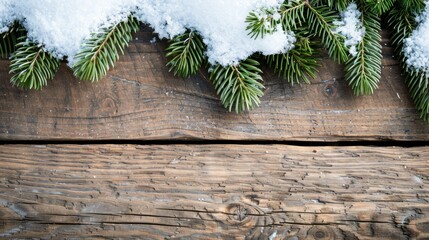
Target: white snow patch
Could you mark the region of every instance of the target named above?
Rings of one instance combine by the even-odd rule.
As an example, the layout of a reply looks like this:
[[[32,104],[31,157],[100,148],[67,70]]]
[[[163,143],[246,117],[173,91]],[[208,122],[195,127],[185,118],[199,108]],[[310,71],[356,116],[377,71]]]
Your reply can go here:
[[[7,31],[11,23],[15,20],[21,21],[28,32],[29,39],[38,44],[58,58],[68,57],[69,65],[73,64],[73,58],[81,47],[83,42],[90,37],[92,32],[98,32],[102,27],[111,26],[127,18],[132,12],[139,20],[149,24],[163,38],[171,38],[190,29],[199,31],[208,47],[207,54],[210,64],[218,63],[224,65],[234,64],[245,59],[257,51],[266,55],[286,52],[293,47],[295,40],[294,33],[284,31],[279,27],[276,32],[261,39],[251,39],[246,30],[245,20],[249,12],[262,8],[274,8],[279,7],[282,1],[278,0],[140,0],[64,0],[0,0],[0,32]]]
[[[348,5],[347,10],[340,12],[341,20],[334,21],[335,28],[334,32],[341,35],[345,37],[345,46],[349,47],[349,52],[352,56],[356,56],[357,54],[356,46],[362,41],[365,34],[365,29],[361,21],[360,22],[361,13],[358,9],[356,4],[353,2]]]
[[[14,12],[12,9],[12,1],[8,0],[0,0],[0,34],[9,30],[9,27],[13,22],[16,17],[15,15],[14,17]]]
[[[139,9],[137,16],[141,21],[149,23],[162,38],[171,38],[184,32],[187,28],[198,31],[202,35],[204,42],[208,47],[207,54],[210,63],[214,64],[229,65],[245,59],[257,51],[267,55],[286,52],[293,47],[295,40],[293,33],[286,32],[279,28],[276,32],[261,39],[251,39],[246,30],[246,26],[245,19],[251,11],[263,8],[275,7],[279,7],[281,1],[275,0],[189,0],[185,1],[175,0],[140,0]]]
[[[413,32],[409,38],[405,39],[404,43],[404,47],[403,51],[406,58],[406,63],[408,67],[414,70],[421,71],[425,72],[429,78],[429,15],[429,1],[427,0],[426,3],[426,8],[416,19],[418,26]]]

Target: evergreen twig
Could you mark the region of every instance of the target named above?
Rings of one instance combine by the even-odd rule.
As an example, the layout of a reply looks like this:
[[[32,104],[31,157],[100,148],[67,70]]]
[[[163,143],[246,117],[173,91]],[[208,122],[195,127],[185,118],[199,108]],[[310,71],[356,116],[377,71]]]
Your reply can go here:
[[[119,53],[123,54],[125,48],[132,39],[132,34],[136,32],[139,28],[139,22],[134,17],[130,16],[127,20],[120,22],[113,26],[102,29],[99,33],[94,33],[90,39],[85,43],[79,53],[75,57],[76,61],[72,67],[76,77],[82,80],[97,81],[107,74],[108,69],[114,66],[115,62],[119,59]]]
[[[252,109],[260,104],[260,99],[263,95],[263,91],[264,87],[262,83],[261,70],[259,67],[259,62],[250,58],[236,65],[224,67],[220,65],[214,66],[210,74],[210,78],[213,83],[222,103],[229,111],[233,110],[238,113],[244,111]]]
[[[186,78],[192,75],[196,74],[202,65],[206,58],[204,54],[206,48],[201,37],[196,31],[191,31],[177,36],[171,40],[170,45],[166,48],[167,53],[166,56],[172,59],[166,64],[170,67],[170,71],[173,71],[175,75]]]
[[[15,85],[19,87],[30,89],[35,89],[40,90],[43,86],[47,85],[47,81],[54,78],[55,74],[58,70],[59,66],[59,60],[55,58],[50,54],[46,52],[41,48],[35,44],[29,41],[27,42],[21,42],[17,44],[17,49],[12,58],[10,68],[10,73],[14,74],[11,79],[11,82]]]

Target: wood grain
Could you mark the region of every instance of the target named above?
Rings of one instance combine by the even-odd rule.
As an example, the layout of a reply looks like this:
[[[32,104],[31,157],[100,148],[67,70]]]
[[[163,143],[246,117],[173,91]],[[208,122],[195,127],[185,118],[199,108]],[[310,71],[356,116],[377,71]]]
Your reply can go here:
[[[0,145],[0,238],[28,238],[57,239],[78,237],[95,239],[102,238],[189,239],[429,239],[429,147],[412,148],[376,147],[302,147],[282,145],[64,145]]]
[[[390,48],[384,48],[383,73],[379,88],[373,96],[355,97],[344,82],[342,68],[328,59],[324,59],[317,78],[309,85],[293,86],[279,79],[269,70],[264,67],[264,76],[266,88],[261,107],[249,113],[237,114],[227,112],[221,104],[204,72],[190,79],[182,79],[174,77],[165,66],[167,61],[164,56],[165,42],[160,42],[153,44],[149,42],[154,36],[144,30],[137,37],[117,64],[101,82],[93,84],[79,81],[73,78],[71,70],[63,64],[56,78],[41,91],[25,91],[12,87],[9,82],[8,61],[0,61],[0,140],[101,140],[124,139],[153,140],[178,139],[232,140],[319,141],[378,140],[429,140],[429,125],[420,120],[404,86],[397,62],[393,60]]]

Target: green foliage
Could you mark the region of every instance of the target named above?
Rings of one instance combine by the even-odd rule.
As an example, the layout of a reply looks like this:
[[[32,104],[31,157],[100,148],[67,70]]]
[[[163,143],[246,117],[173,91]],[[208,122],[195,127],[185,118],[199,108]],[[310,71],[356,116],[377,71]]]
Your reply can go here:
[[[419,112],[422,119],[429,123],[429,79],[425,72],[408,70],[409,71],[405,71],[405,77],[406,83],[408,87],[412,98],[416,107]]]
[[[107,74],[108,69],[114,66],[114,64],[119,58],[119,51],[122,55],[125,48],[132,39],[132,34],[136,32],[139,28],[139,22],[133,17],[129,17],[126,21],[122,21],[115,25],[104,29],[97,33],[94,33],[90,39],[85,43],[79,53],[75,57],[76,61],[73,66],[75,76],[82,80],[97,81]]]
[[[373,93],[378,86],[378,83],[381,77],[381,64],[382,54],[381,37],[380,33],[381,29],[380,23],[380,19],[376,14],[369,11],[366,11],[361,18],[366,32],[364,37],[357,47],[357,55],[349,59],[346,64],[345,71],[345,78],[351,87],[355,95],[368,95]]]
[[[293,0],[295,1],[286,2],[282,5],[280,10],[281,22],[283,26],[284,29],[288,30],[292,30],[297,28],[298,27],[302,26],[305,21],[305,14],[304,16],[305,7],[308,3],[306,1],[298,0]]]
[[[277,30],[277,28],[276,28],[280,22],[280,19],[275,19],[274,15],[276,11],[273,9],[264,9],[260,11],[264,11],[264,16],[262,16],[258,13],[254,12],[252,12],[247,16],[245,21],[248,25],[246,29],[248,31],[251,38],[258,38],[259,36],[263,38],[266,34],[271,34]]]
[[[405,77],[405,81],[409,89],[410,94],[422,119],[429,123],[429,77],[425,72],[412,69],[405,64],[406,58],[403,53],[404,40],[410,36],[412,32],[417,26],[415,19],[415,15],[419,12],[423,10],[425,5],[423,0],[410,0],[408,1],[398,1],[396,6],[388,13],[388,26],[391,33],[391,41],[395,48],[395,52],[397,56],[401,61],[402,71]]]
[[[328,6],[332,9],[340,11],[345,10],[349,4],[350,4],[351,0],[314,0],[311,2],[315,2],[318,5],[326,5]]]
[[[0,34],[0,58],[6,59],[16,50],[16,46],[19,41],[18,40],[20,37],[24,35],[24,30],[18,23],[14,23],[13,25],[9,27],[9,30],[5,32]]]
[[[396,56],[400,59],[406,83],[410,90],[411,95],[422,118],[429,122],[429,76],[424,72],[410,68],[405,64],[406,58],[403,53],[404,41],[416,27],[415,16],[425,8],[426,0],[286,0],[277,8],[269,8],[257,9],[246,17],[247,30],[251,38],[263,38],[279,30],[294,32],[296,40],[295,46],[288,53],[266,56],[267,63],[281,77],[293,84],[306,82],[315,77],[319,64],[322,46],[330,57],[340,63],[345,63],[345,78],[357,96],[374,93],[381,76],[381,18],[386,16],[388,26],[392,34],[391,40],[395,48]],[[59,60],[44,52],[40,46],[30,42],[22,42],[24,31],[20,24],[14,24],[8,32],[0,34],[0,58],[12,57],[10,72],[14,74],[11,80],[14,85],[26,88],[40,89],[53,77],[59,66]],[[139,22],[131,15],[127,20],[94,33],[75,57],[73,68],[75,76],[83,80],[97,81],[102,78],[115,63],[131,39],[133,33],[139,29]],[[257,60],[250,58],[236,65],[224,66],[211,66],[210,78],[224,106],[230,111],[240,112],[252,109],[260,104],[260,99],[263,95],[262,73]],[[177,76],[188,77],[196,73],[207,60],[205,53],[207,47],[198,33],[191,29],[171,40],[165,54],[169,58],[168,67]],[[361,20],[365,29],[363,40],[356,46],[357,56],[350,56],[345,45],[345,38],[334,31],[334,22],[340,18],[340,11],[344,11],[351,2],[356,2],[362,13]]]
[[[321,66],[319,65],[320,56],[318,43],[308,37],[299,37],[295,45],[295,48],[284,54],[271,55],[267,57],[267,61],[269,65],[278,75],[292,84],[297,83],[299,84],[302,81],[309,84],[309,77],[315,78],[317,70],[317,67]]]
[[[380,16],[390,10],[396,2],[396,0],[365,0],[366,9],[367,11],[371,11],[379,16]],[[403,2],[407,2],[409,0],[407,0]]]
[[[21,42],[17,44],[17,49],[12,58],[10,68],[10,73],[14,74],[11,79],[11,82],[15,85],[19,87],[30,89],[40,89],[47,84],[47,80],[53,79],[53,78],[59,67],[59,60],[55,58],[33,43],[29,42]]]
[[[206,59],[204,55],[206,48],[201,37],[196,31],[191,31],[177,36],[171,40],[170,45],[166,48],[167,53],[166,56],[172,59],[166,64],[170,67],[170,71],[173,71],[175,75],[185,78],[196,74],[201,67],[203,63]]]
[[[264,87],[262,83],[261,70],[260,70],[258,61],[250,58],[236,65],[224,67],[220,65],[214,66],[210,73],[210,78],[213,83],[222,103],[229,111],[233,110],[238,113],[244,111],[252,109],[260,104],[260,99],[263,95],[263,91]]]
[[[338,17],[338,13],[337,13],[326,6],[318,6],[314,7],[308,4],[307,12],[306,13],[306,17],[308,24],[308,29],[311,29],[312,33],[316,36],[320,38],[328,52],[330,57],[334,60],[340,63],[347,61],[348,57],[347,51],[344,45],[344,38],[338,34],[335,34],[332,30],[333,23]]]

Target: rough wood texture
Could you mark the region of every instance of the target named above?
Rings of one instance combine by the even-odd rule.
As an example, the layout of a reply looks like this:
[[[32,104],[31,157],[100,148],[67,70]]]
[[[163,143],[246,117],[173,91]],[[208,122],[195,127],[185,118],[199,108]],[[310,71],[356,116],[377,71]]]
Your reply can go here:
[[[324,147],[302,147],[278,145],[263,146],[245,145],[176,145],[154,146],[124,145],[40,145],[36,146],[20,145],[2,145],[0,149],[0,238],[17,238],[36,237],[45,238],[86,237],[90,238],[113,237],[136,237],[152,239],[172,239],[176,238],[195,239],[418,239],[429,239],[429,147],[416,148]]]
[[[326,58],[318,76],[310,85],[292,86],[276,78],[268,69],[264,76],[266,88],[261,107],[250,113],[241,114],[229,113],[222,107],[210,83],[203,73],[190,79],[179,79],[170,74],[165,66],[166,60],[163,53],[165,43],[150,44],[149,40],[154,36],[146,32],[141,32],[118,63],[105,79],[95,84],[80,82],[73,78],[71,70],[63,65],[54,81],[41,91],[23,91],[11,86],[8,73],[8,61],[0,61],[0,140],[59,140],[124,139],[158,140],[169,139],[262,140],[302,140],[307,141],[368,140],[390,139],[395,140],[429,140],[429,125],[420,120],[408,96],[407,90],[402,81],[397,63],[391,57],[391,52],[389,48],[384,49],[385,56],[382,80],[378,91],[372,96],[354,97],[342,78],[342,69]]]

